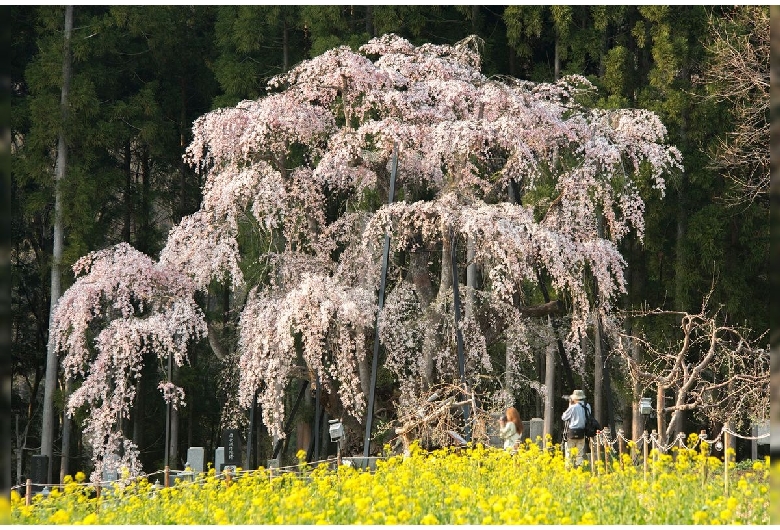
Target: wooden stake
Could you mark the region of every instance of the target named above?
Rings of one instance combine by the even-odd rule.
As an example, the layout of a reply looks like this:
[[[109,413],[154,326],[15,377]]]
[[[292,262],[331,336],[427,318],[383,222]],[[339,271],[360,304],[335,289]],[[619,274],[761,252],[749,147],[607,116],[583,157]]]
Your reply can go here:
[[[729,434],[724,431],[723,434],[724,442],[723,440],[724,450],[724,483],[725,495],[728,495],[729,491],[729,475],[728,471],[729,457],[728,449],[729,451]]]
[[[645,430],[643,434],[643,462],[644,480],[647,481],[648,461],[648,432]]]
[[[32,494],[32,480],[28,478],[26,481],[26,485],[25,502],[28,507],[31,504]]]
[[[597,432],[596,437],[596,444],[595,442],[596,450],[596,460],[599,464],[601,461],[601,446],[599,438],[599,434]],[[598,475],[598,471],[597,469],[597,473]]]

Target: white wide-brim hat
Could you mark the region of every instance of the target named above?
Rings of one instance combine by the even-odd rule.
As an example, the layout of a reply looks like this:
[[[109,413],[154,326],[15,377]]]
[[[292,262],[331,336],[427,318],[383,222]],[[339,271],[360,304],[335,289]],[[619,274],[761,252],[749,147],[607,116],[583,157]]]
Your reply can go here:
[[[570,400],[575,400],[579,401],[581,400],[585,400],[586,396],[583,390],[579,389],[576,389],[570,396]]]

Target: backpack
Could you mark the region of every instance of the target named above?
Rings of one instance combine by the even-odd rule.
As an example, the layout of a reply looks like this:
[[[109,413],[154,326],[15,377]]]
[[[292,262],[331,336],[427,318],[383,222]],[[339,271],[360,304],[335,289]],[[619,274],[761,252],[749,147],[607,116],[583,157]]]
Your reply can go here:
[[[588,438],[594,438],[597,432],[598,431],[602,430],[602,427],[596,418],[589,412],[589,408],[585,404],[580,403],[581,406],[583,406],[585,413],[585,419],[584,436]]]

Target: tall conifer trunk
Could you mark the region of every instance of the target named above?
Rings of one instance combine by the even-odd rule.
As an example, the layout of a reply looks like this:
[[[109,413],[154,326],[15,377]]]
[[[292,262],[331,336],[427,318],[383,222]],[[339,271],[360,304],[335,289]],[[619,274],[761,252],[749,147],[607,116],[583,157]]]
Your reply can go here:
[[[55,196],[53,242],[53,254],[51,276],[49,329],[51,329],[53,313],[61,293],[60,265],[62,260],[63,244],[63,232],[61,186],[66,174],[67,158],[67,149],[65,133],[71,72],[70,41],[73,24],[73,6],[67,6],[65,12],[63,59],[63,72],[60,107],[61,117],[61,125],[58,142],[55,175]],[[53,336],[50,332],[47,347],[47,356],[41,436],[41,455],[48,456],[47,482],[52,483],[52,477],[54,426],[54,395],[57,383],[58,363]]]

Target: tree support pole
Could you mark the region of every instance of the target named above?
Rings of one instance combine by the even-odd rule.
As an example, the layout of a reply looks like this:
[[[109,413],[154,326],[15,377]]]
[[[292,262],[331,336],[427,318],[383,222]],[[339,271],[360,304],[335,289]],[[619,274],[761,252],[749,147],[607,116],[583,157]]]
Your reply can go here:
[[[247,451],[245,465],[245,469],[250,470],[255,466],[251,466],[251,458],[253,450],[253,435],[255,427],[255,410],[257,406],[257,391],[254,392],[251,408],[250,410],[249,427],[247,435]]]
[[[166,405],[166,436],[165,441],[164,464],[167,469],[169,466],[170,443],[171,427],[171,404],[169,401]],[[172,355],[168,355],[168,365],[167,369],[168,381],[170,384],[172,373]]]
[[[366,413],[366,425],[364,439],[364,457],[369,457],[372,422],[374,405],[376,380],[377,376],[379,352],[379,320],[381,311],[383,307],[389,255],[390,236],[388,232],[385,237],[380,285],[378,300],[378,307],[376,321],[372,364],[370,381],[369,396],[369,400]],[[388,205],[392,204],[394,196],[395,180],[397,171],[398,145],[396,142],[393,149],[393,154],[391,171],[390,187],[388,201]]]
[[[315,415],[314,434],[313,439],[314,443],[313,452],[313,457],[314,461],[319,461],[320,457],[321,433],[321,387],[319,377],[317,375],[315,382]]]

